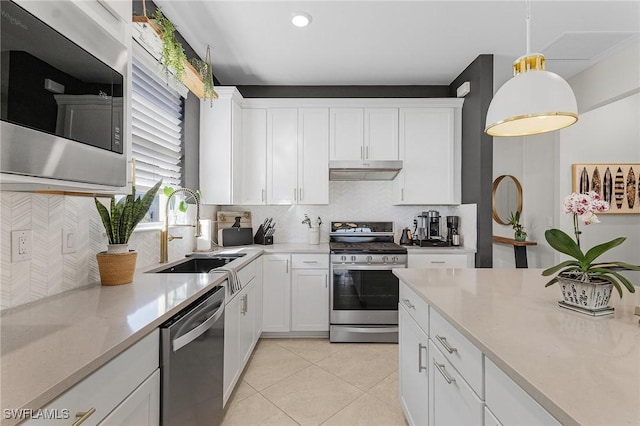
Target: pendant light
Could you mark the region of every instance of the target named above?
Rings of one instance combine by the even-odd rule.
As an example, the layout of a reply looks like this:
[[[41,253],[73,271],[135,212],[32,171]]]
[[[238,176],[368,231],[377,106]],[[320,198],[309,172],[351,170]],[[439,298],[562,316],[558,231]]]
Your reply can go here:
[[[526,55],[519,58],[513,63],[513,78],[505,83],[496,93],[489,106],[487,114],[485,132],[492,136],[524,136],[538,134],[565,128],[573,124],[578,120],[577,105],[572,89],[566,81],[556,74],[545,70],[545,60],[544,55],[537,53],[530,53],[530,6],[527,0],[526,5],[526,36],[527,48]]]

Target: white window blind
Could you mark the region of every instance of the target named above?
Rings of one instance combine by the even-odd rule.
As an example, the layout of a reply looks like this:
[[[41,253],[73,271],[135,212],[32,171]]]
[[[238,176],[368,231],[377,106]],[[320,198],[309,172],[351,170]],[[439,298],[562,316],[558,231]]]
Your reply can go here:
[[[158,76],[134,56],[133,61],[132,94],[132,155],[136,162],[136,190],[145,190],[154,185],[159,179],[163,179],[163,187],[167,185],[180,188],[182,179],[181,170],[183,150],[182,152],[183,104],[181,95],[169,86]]]

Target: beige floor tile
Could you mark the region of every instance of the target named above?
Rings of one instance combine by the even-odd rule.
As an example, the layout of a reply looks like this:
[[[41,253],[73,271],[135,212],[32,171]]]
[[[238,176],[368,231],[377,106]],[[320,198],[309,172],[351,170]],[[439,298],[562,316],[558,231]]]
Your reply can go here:
[[[260,391],[277,382],[311,365],[309,362],[288,350],[266,339],[260,341],[259,345],[253,355],[244,375],[244,381],[258,391]]]
[[[398,368],[398,347],[394,344],[364,344],[360,345],[351,345],[317,363],[318,366],[336,375],[349,383],[354,385],[365,391],[370,389]]]
[[[367,426],[406,426],[407,424],[403,415],[371,395],[365,393],[355,401],[322,424],[324,426],[356,426],[360,425]]]
[[[242,379],[236,386],[235,390],[231,397],[231,401],[228,401],[228,405],[236,403],[250,396],[254,395],[257,391]]]
[[[263,395],[297,422],[302,425],[319,425],[353,401],[363,393],[360,389],[347,383],[330,373],[315,366],[310,366],[269,387],[261,392]]]
[[[277,425],[279,426],[296,425],[296,423],[282,411],[261,395],[257,393],[229,406],[222,423],[223,426],[231,426],[240,425],[244,426],[257,425]]]
[[[345,348],[346,346],[339,344],[330,343],[327,339],[323,338],[324,339],[281,339],[277,341],[279,345],[295,353],[308,361],[315,363]]]
[[[383,402],[389,405],[389,407],[397,412],[399,416],[404,417],[401,405],[399,399],[399,378],[398,371],[394,372],[380,382],[371,388],[367,393],[373,396]]]

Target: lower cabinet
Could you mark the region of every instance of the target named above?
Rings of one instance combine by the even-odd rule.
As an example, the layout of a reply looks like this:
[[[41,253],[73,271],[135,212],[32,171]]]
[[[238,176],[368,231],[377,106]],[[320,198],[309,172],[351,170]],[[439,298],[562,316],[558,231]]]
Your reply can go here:
[[[404,306],[400,303],[399,310],[399,384],[400,402],[409,425],[427,425],[429,412],[427,400],[429,383],[428,352],[428,337],[411,317]]]
[[[263,256],[263,332],[290,332],[290,287],[291,275],[290,254],[268,254]]]
[[[470,268],[474,267],[474,256],[470,254],[449,254],[445,253],[437,254],[415,253],[408,253],[408,268]]]
[[[431,377],[429,389],[429,416],[431,425],[483,425],[484,411],[484,403],[475,393],[458,372],[452,366],[438,348],[430,341],[429,352],[429,373]]]
[[[43,408],[49,412],[68,413],[69,418],[47,419],[46,425],[68,425],[74,422],[79,422],[84,416],[83,425],[119,425],[124,424],[147,425],[159,425],[159,397],[160,393],[159,374],[159,334],[157,330],[148,335],[100,368]],[[22,424],[29,425],[43,425],[42,419],[31,419]]]
[[[291,331],[329,331],[329,302],[328,269],[294,269],[292,277],[291,314]]]

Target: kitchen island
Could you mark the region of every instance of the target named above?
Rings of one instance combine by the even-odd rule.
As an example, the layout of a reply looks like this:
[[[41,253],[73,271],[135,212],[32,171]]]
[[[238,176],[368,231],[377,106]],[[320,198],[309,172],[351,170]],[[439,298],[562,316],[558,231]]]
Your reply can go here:
[[[559,307],[560,291],[557,287],[544,288],[547,278],[541,276],[541,270],[507,269],[398,269],[393,272],[399,277],[401,284],[414,292],[434,315],[443,318],[482,353],[485,372],[491,363],[498,368],[561,424],[610,425],[640,425],[640,326],[633,308],[640,303],[640,290],[634,294],[625,293],[622,300],[614,293],[615,314],[607,316],[592,317]],[[484,389],[487,382],[483,382],[477,395],[490,392]],[[428,337],[435,340],[435,334]]]

